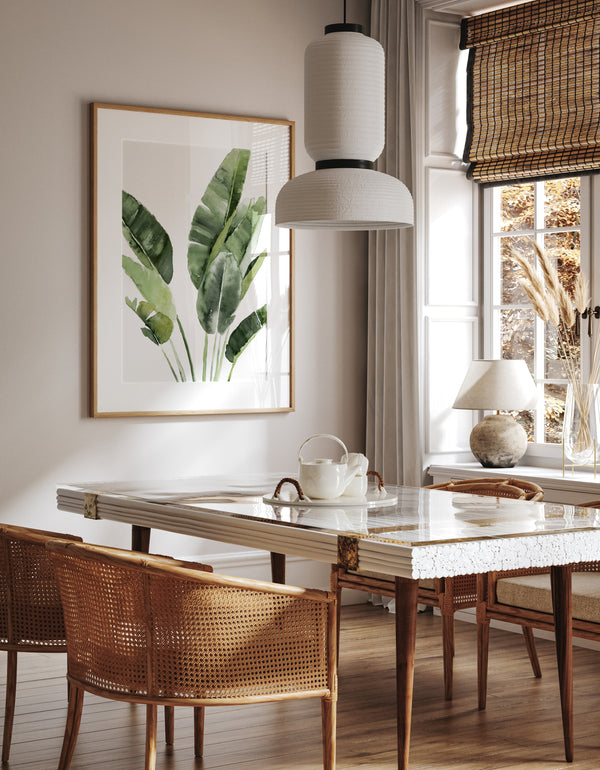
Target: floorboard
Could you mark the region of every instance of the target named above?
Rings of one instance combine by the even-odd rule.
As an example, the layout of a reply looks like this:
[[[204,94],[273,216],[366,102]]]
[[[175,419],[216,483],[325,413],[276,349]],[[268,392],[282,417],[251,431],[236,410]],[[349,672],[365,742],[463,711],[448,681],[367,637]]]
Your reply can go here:
[[[538,640],[538,650],[544,674],[540,681],[532,677],[523,641],[518,634],[491,629],[488,706],[484,713],[477,710],[474,624],[456,623],[455,694],[452,703],[443,699],[440,618],[426,612],[419,615],[411,755],[411,770],[569,770],[598,770],[600,766],[600,734],[597,717],[600,706],[600,651],[574,648],[575,760],[570,766],[564,760],[554,647],[551,641]],[[178,708],[175,713],[175,746],[166,747],[160,721],[157,770],[319,770],[321,766],[320,706],[318,700],[207,709],[204,758],[193,758],[192,709]],[[338,718],[338,770],[374,769],[396,770],[395,724],[394,618],[381,607],[353,605],[342,608]],[[65,656],[45,653],[20,655],[14,737],[9,770],[51,770],[57,766],[66,714]],[[141,770],[143,764],[145,708],[86,695],[79,739],[71,770]],[[3,716],[6,655],[0,652],[0,696]]]

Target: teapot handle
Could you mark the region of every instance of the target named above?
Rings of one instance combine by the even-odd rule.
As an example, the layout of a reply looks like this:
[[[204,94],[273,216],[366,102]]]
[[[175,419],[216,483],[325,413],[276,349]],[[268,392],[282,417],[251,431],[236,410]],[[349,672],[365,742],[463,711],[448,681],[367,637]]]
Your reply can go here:
[[[367,477],[371,476],[375,476],[378,482],[378,492],[385,491],[383,478],[380,473],[375,470],[367,470]]]
[[[345,458],[344,462],[348,462],[348,451],[345,445],[342,440],[331,434],[314,434],[305,440],[301,445],[298,452],[298,458],[300,463],[302,463],[302,458],[301,454],[302,450],[307,443],[312,440],[318,438],[325,438],[330,439],[339,443],[344,451]]]

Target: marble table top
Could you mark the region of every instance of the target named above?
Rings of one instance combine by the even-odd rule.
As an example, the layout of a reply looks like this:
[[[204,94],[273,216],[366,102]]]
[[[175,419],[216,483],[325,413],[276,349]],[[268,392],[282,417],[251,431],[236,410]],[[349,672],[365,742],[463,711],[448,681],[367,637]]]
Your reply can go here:
[[[594,560],[600,552],[600,510],[551,503],[523,501],[412,487],[386,487],[385,497],[379,501],[371,492],[365,502],[342,497],[326,503],[270,502],[277,481],[286,474],[208,477],[164,481],[84,483],[60,485],[57,495],[59,509],[84,514],[84,502],[94,501],[93,516],[297,555],[329,562],[336,561],[339,537],[356,540],[359,559],[359,569],[415,578],[439,577],[480,572]]]

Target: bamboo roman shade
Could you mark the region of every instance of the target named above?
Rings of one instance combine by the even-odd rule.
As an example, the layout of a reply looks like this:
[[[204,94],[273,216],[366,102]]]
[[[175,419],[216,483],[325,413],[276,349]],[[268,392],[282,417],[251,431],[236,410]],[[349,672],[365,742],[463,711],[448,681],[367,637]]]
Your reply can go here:
[[[464,160],[469,163],[468,176],[478,182],[490,184],[553,176],[568,176],[600,169],[600,0],[536,0],[527,3],[464,19],[461,32],[461,49],[470,48],[468,70],[468,132]]]

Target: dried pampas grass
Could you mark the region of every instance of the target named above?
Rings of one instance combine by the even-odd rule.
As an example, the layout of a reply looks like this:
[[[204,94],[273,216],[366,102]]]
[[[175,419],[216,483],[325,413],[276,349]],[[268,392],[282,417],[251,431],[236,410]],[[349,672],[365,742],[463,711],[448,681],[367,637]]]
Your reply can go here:
[[[511,261],[523,270],[524,276],[518,281],[527,295],[536,313],[544,322],[549,321],[558,327],[559,322],[559,315],[558,304],[554,295],[549,292],[545,283],[537,272],[534,264],[520,254],[514,252],[510,255]]]
[[[551,323],[555,328],[557,346],[561,351],[561,359],[564,366],[567,378],[576,392],[581,391],[582,380],[579,359],[573,358],[572,351],[578,344],[578,330],[576,330],[577,310],[580,314],[589,307],[590,303],[588,284],[580,272],[576,281],[574,299],[572,299],[560,281],[558,271],[549,258],[533,239],[529,239],[532,244],[537,260],[531,261],[520,253],[512,252],[511,261],[520,268],[523,274],[519,281],[537,315],[542,321]],[[598,335],[594,352],[589,383],[596,383],[600,382],[600,335]]]
[[[577,276],[574,293],[574,303],[577,310],[581,315],[591,306],[591,297],[589,287],[589,283],[581,271],[580,271]]]
[[[572,301],[560,280],[558,272],[548,257],[542,250],[536,242],[532,240],[544,278],[546,289],[549,295],[555,301],[558,308],[561,322],[568,328],[574,327],[576,319]]]
[[[542,274],[543,279],[536,269],[535,264],[516,252],[511,253],[511,260],[524,272],[524,277],[520,279],[520,284],[527,294],[536,312],[543,321],[549,320],[557,327],[561,324],[568,329],[572,328],[577,320],[573,301],[560,281],[558,273],[552,262],[533,239],[530,239],[536,253]],[[577,295],[576,306],[577,310],[581,306],[588,307],[586,300],[587,290],[584,277],[576,285]]]
[[[543,273],[545,282],[549,292],[557,299],[562,288],[557,271],[556,270],[550,260],[536,242],[531,239],[534,248],[541,268]]]
[[[537,315],[545,322],[552,319],[550,317],[551,314],[546,297],[540,294],[538,290],[534,287],[529,279],[524,278],[520,280],[520,284],[527,295]]]
[[[511,254],[512,261],[521,268],[523,274],[519,282],[529,299],[535,312],[542,321],[551,323],[554,328],[556,342],[575,404],[583,418],[574,437],[577,445],[588,446],[590,439],[587,417],[592,407],[592,394],[596,389],[587,388],[586,385],[597,385],[600,381],[600,332],[596,336],[588,381],[584,382],[579,355],[574,354],[579,345],[579,329],[576,325],[577,317],[586,311],[591,312],[591,300],[588,283],[580,270],[574,285],[573,300],[560,281],[558,272],[550,259],[531,238],[540,270],[531,261],[516,253]]]

